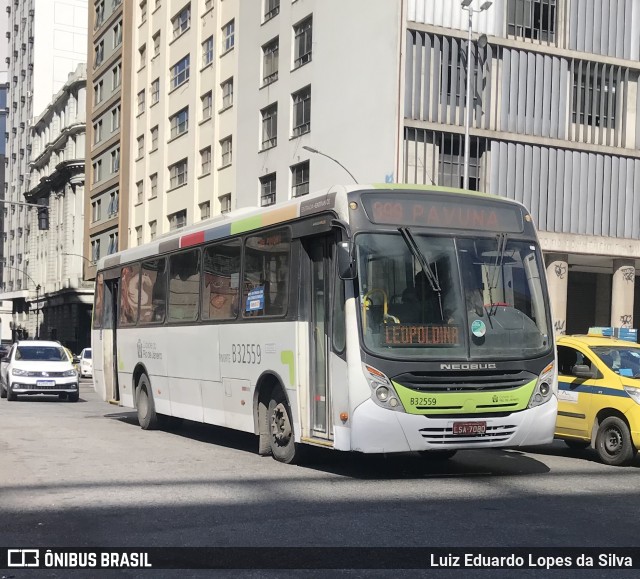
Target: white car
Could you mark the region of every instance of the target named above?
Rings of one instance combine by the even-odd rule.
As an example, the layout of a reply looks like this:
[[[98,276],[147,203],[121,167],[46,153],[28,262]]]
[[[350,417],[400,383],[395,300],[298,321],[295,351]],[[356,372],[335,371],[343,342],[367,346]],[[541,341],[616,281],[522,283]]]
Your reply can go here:
[[[91,348],[86,348],[81,351],[80,357],[79,370],[81,377],[92,377],[92,352]]]
[[[18,395],[32,395],[36,394],[57,395],[74,403],[79,399],[78,376],[71,360],[65,350],[58,342],[48,341],[20,341],[13,344],[7,356],[2,359],[1,369],[0,396],[14,402]]]

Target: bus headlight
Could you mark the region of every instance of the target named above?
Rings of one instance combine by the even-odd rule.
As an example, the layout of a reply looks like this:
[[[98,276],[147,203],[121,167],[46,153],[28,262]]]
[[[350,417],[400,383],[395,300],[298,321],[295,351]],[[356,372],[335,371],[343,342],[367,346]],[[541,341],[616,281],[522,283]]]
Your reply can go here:
[[[368,383],[372,391],[372,399],[379,407],[401,411],[403,410],[402,406],[391,382],[386,375],[375,368],[363,363],[363,370]]]
[[[553,394],[553,385],[555,378],[555,366],[553,362],[544,368],[538,379],[527,408],[532,408],[543,404],[549,401]]]

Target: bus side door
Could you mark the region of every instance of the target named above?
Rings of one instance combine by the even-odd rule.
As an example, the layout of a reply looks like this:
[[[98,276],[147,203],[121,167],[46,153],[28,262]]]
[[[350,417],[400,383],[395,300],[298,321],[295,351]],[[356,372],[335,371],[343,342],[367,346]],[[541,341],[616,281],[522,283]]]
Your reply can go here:
[[[598,383],[598,379],[587,379],[576,377],[572,372],[575,365],[586,365],[592,369],[596,369],[595,365],[586,354],[573,347],[558,345],[558,352],[559,369],[558,376],[558,414],[556,426],[556,433],[560,435],[567,435],[586,439],[590,438],[591,428],[588,418],[592,401],[592,389]]]

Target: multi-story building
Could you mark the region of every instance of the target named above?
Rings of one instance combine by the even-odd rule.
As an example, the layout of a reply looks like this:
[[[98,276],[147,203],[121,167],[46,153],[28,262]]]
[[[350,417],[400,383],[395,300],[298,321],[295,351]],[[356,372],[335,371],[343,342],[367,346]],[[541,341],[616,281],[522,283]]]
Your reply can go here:
[[[114,249],[106,236],[117,232],[121,247],[149,241],[169,230],[231,208],[279,202],[337,182],[399,182],[462,186],[465,162],[465,122],[470,112],[469,187],[520,200],[528,206],[538,225],[547,258],[556,332],[584,331],[591,325],[631,325],[640,303],[635,297],[635,261],[640,252],[640,222],[635,216],[640,199],[635,190],[640,181],[640,99],[638,93],[640,41],[635,31],[640,15],[640,3],[632,0],[516,0],[472,1],[473,15],[471,58],[467,63],[468,14],[459,0],[263,0],[254,3],[235,0],[141,0],[106,15],[108,0],[98,1],[89,22],[102,18],[91,45],[95,66],[93,92],[104,103],[92,111],[93,134],[101,136],[91,150],[95,185],[91,203],[117,186],[121,192],[119,217],[90,226],[91,242]],[[117,138],[104,130],[119,105],[123,123]],[[115,181],[110,172],[120,149],[126,162]],[[122,83],[112,97],[108,84],[121,72]],[[471,92],[471,112],[466,109],[467,83]]]
[[[84,190],[86,111],[86,65],[82,64],[68,76],[68,80],[49,105],[32,123],[30,141],[32,145],[29,180],[30,188],[25,195],[26,202],[48,206],[48,230],[38,229],[38,214],[32,210],[28,224],[30,232],[29,255],[33,262],[30,275],[40,288],[36,305],[39,337],[59,340],[76,353],[90,345],[90,333],[93,283],[83,281],[83,257],[81,253],[84,224]]]
[[[2,134],[6,134],[7,110],[7,97],[9,89],[6,71],[0,71],[0,199],[4,200],[7,183],[5,178],[6,174],[5,164],[6,160],[6,140],[1,139]],[[0,301],[0,338],[3,340],[11,340],[11,326],[12,322],[11,315],[11,302]],[[4,219],[2,216],[2,211],[4,204],[0,204],[0,288],[2,285],[4,268],[2,266],[4,263],[4,245],[3,240],[5,236],[4,227]],[[3,62],[0,55],[0,63]]]
[[[68,74],[79,64],[86,61],[86,24],[87,0],[5,0],[9,26],[7,37],[9,52],[7,58],[10,86],[8,98],[6,188],[5,198],[15,203],[25,203],[25,195],[31,188],[29,181],[29,164],[32,158],[30,128],[34,116],[40,114],[48,105],[53,95],[59,91],[67,81]],[[7,238],[3,241],[5,265],[0,300],[12,301],[13,319],[13,338],[36,335],[36,316],[29,315],[39,311],[36,306],[37,284],[33,279],[35,257],[29,255],[31,213],[35,212],[18,204],[5,204],[2,211]]]

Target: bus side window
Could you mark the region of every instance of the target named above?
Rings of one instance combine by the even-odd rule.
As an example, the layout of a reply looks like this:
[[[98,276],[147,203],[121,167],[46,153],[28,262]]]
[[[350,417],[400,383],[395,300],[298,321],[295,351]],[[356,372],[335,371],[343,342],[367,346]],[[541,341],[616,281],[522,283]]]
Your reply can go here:
[[[104,296],[104,281],[103,274],[99,273],[96,279],[96,284],[93,313],[93,328],[97,329],[102,328]]]
[[[200,282],[200,268],[199,249],[179,252],[170,256],[169,302],[167,320],[171,322],[185,322],[197,320],[199,304]]]
[[[142,269],[140,293],[140,310],[139,317],[140,323],[161,323],[165,320],[166,302],[166,258],[155,259],[142,263]]]
[[[119,316],[119,325],[125,326],[137,323],[138,313],[139,287],[140,281],[140,266],[136,264],[123,267],[121,271],[120,293]]]
[[[237,318],[238,308],[239,280],[241,248],[240,238],[206,247],[203,258],[204,283],[201,308],[203,320],[228,320]]]

